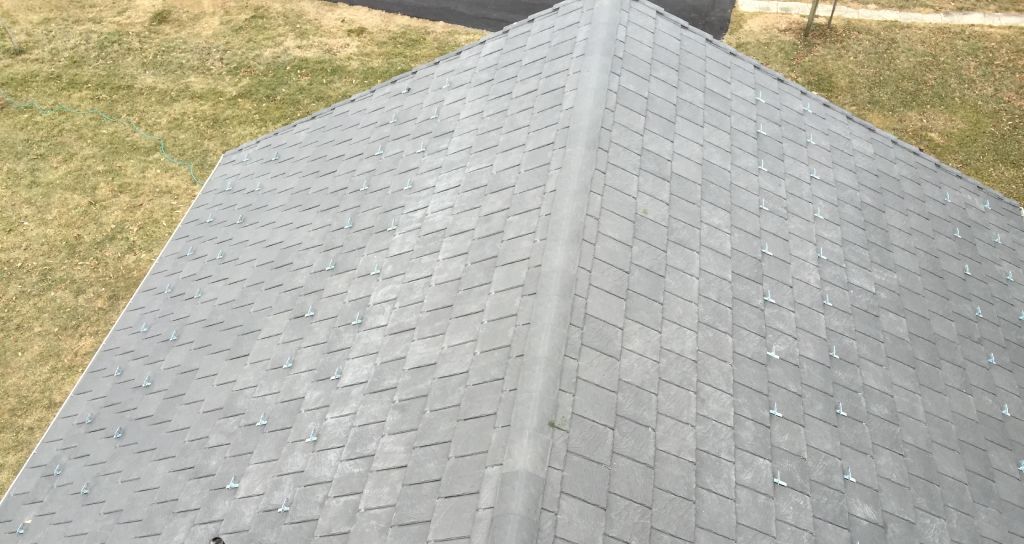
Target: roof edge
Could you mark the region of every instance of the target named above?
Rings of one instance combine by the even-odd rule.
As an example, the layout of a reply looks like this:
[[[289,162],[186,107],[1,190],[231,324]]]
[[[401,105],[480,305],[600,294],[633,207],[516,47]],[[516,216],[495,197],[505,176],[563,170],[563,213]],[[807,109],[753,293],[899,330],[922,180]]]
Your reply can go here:
[[[114,323],[102,341],[97,347],[92,357],[77,379],[74,385],[37,442],[6,490],[0,498],[0,504],[6,501],[25,469],[36,453],[44,439],[63,412],[67,405],[74,396],[75,391],[81,383],[98,357],[103,347],[117,328],[117,325],[122,319],[154,269],[160,258],[165,254],[188,215],[197,202],[226,155],[222,154],[191,202],[162,248],[153,260],[149,268],[129,300],[122,309]]]
[[[268,139],[295,129],[303,124],[329,114],[341,107],[380,94],[389,88],[424,71],[432,68],[448,60],[459,56],[467,51],[487,44],[496,38],[507,34],[512,30],[525,24],[531,23],[538,19],[558,12],[564,4],[571,0],[561,0],[551,7],[533,14],[527,18],[510,24],[499,30],[488,33],[478,40],[471,42],[431,60],[422,63],[378,83],[369,88],[355,93],[346,98],[308,114],[303,117],[290,122],[242,143],[226,151],[224,155],[236,154],[253,148]]]
[[[596,171],[600,132],[610,83],[620,17],[624,0],[585,0],[592,12],[568,129],[565,151],[547,231],[548,235],[541,264],[536,300],[544,302],[534,304],[523,362],[521,366],[489,539],[494,544],[533,544],[539,535],[541,509],[553,433],[549,424],[557,411],[557,396],[569,332],[576,280],[592,179]]]
[[[681,26],[705,40],[707,44],[751,64],[753,68],[786,85],[793,87],[809,99],[813,98],[818,105],[843,115],[850,121],[883,138],[889,139],[893,144],[910,152],[914,155],[931,163],[936,168],[972,185],[993,197],[1022,208],[1024,203],[1005,195],[976,178],[945,162],[921,148],[877,126],[853,113],[845,107],[833,102],[827,97],[805,87],[793,79],[769,67],[758,60],[740,51],[722,39],[717,39],[690,23],[648,0],[658,13],[673,20]]]

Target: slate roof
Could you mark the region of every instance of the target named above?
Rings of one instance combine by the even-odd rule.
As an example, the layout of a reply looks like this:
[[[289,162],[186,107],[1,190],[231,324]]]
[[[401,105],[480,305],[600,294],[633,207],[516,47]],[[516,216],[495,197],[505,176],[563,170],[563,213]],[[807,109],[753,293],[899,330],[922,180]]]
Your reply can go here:
[[[3,542],[204,542],[218,534],[228,543],[341,542],[839,542],[843,543],[1024,542],[1022,357],[1024,224],[1018,206],[641,0],[572,0],[225,155],[0,505]]]

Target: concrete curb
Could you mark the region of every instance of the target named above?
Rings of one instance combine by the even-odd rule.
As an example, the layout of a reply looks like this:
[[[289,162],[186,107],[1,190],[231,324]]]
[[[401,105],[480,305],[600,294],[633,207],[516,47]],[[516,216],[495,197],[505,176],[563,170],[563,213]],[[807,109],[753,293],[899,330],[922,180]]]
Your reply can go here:
[[[937,13],[911,12],[880,9],[854,8],[839,5],[835,8],[835,16],[841,18],[912,23],[958,25],[1007,26],[1024,26],[1024,13],[953,12]],[[736,9],[745,12],[778,13],[782,14],[805,15],[809,14],[811,3],[791,2],[776,0],[737,0]],[[831,4],[824,3],[819,5],[818,16],[827,16],[831,9]]]

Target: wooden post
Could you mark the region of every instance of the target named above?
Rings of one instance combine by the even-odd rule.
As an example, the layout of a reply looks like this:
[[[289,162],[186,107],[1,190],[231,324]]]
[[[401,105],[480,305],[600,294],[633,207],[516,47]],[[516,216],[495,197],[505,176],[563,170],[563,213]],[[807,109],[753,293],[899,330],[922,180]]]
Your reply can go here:
[[[832,23],[833,16],[835,11],[838,0],[833,0],[831,11],[828,20],[827,24],[827,28],[830,28]]]
[[[805,37],[809,36],[810,31],[815,17],[817,8],[820,0],[813,0],[809,11],[807,23],[804,30],[803,35]]]

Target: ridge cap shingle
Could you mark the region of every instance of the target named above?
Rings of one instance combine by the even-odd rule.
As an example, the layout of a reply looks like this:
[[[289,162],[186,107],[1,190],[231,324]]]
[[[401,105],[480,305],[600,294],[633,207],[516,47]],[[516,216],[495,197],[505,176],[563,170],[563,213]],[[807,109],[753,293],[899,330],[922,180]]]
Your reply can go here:
[[[597,156],[600,135],[612,73],[617,34],[624,0],[586,0],[584,4],[592,9],[566,141],[564,166],[556,174],[559,180],[548,226],[549,237],[544,249],[536,297],[545,303],[535,305],[516,392],[508,443],[503,457],[499,489],[489,539],[492,543],[529,544],[536,541],[540,525],[541,506],[551,445],[550,423],[556,412],[558,386],[569,334],[570,322],[592,179],[597,171]]]

